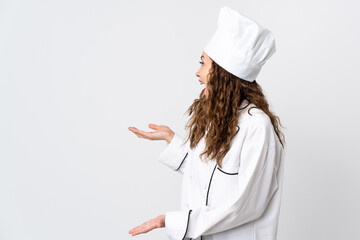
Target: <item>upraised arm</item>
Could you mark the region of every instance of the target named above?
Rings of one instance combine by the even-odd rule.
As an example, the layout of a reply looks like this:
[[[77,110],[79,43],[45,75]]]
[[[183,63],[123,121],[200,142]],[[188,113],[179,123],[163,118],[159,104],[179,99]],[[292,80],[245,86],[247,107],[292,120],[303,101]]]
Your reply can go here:
[[[146,132],[138,129],[134,127],[127,128],[140,138],[151,140],[165,140],[167,143],[166,148],[160,153],[159,161],[173,170],[183,174],[183,170],[185,165],[184,163],[189,154],[189,144],[184,144],[184,140],[182,136],[172,131],[168,126],[152,124],[148,124],[150,128],[156,130],[152,132]]]
[[[134,127],[129,127],[127,128],[140,138],[142,138],[150,140],[164,140],[170,143],[172,139],[175,134],[169,127],[162,125],[158,125],[149,123],[151,124],[147,125],[149,126],[149,128],[156,130],[152,132],[146,132],[138,129]]]

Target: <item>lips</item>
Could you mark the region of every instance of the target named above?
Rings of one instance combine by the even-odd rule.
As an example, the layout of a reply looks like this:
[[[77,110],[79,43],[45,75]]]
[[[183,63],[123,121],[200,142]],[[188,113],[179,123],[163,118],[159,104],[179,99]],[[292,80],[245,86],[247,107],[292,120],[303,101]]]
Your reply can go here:
[[[205,86],[205,87],[202,92],[205,93],[206,85]],[[205,84],[200,80],[199,78],[199,82],[202,84]]]

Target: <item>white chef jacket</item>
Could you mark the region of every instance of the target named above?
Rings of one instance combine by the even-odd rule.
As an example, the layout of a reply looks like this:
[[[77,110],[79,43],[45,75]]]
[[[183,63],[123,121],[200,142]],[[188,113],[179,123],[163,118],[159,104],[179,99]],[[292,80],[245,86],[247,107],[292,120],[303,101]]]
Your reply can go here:
[[[181,240],[185,239],[204,240],[276,240],[282,189],[284,151],[271,123],[270,119],[262,110],[255,108],[250,110],[251,115],[246,111],[255,104],[250,103],[245,100],[239,108],[246,108],[241,112],[238,122],[238,131],[232,140],[230,149],[225,156],[222,162],[222,169],[217,165],[215,160],[204,162],[200,160],[199,154],[203,152],[205,146],[204,137],[199,143],[195,149],[190,149],[190,142],[183,144],[185,139],[176,132],[170,143],[166,142],[166,146],[158,160],[173,170],[182,174],[181,205],[181,210],[165,212],[165,228],[166,234],[170,240]]]

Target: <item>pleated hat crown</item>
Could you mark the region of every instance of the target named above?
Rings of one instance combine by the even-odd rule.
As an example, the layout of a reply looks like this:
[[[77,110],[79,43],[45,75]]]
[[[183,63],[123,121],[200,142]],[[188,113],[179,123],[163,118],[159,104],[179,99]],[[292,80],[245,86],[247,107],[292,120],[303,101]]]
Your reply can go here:
[[[221,8],[218,19],[218,25],[216,31],[204,49],[207,55],[213,59],[218,64],[226,70],[236,76],[244,80],[252,82],[256,79],[263,65],[276,51],[275,40],[272,32],[262,26],[253,20],[247,17],[242,15],[226,6]]]

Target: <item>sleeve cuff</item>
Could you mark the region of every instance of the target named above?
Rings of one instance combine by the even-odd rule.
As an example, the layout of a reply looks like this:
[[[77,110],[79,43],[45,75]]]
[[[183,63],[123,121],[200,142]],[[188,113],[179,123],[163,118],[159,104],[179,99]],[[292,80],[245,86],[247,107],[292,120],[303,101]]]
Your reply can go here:
[[[192,210],[187,210],[185,211],[174,211],[166,212],[165,217],[165,228],[166,234],[169,240],[184,240],[187,232],[190,216],[190,214]]]
[[[162,163],[170,168],[175,171],[179,169],[182,164],[183,160],[186,158],[187,154],[185,146],[182,146],[183,142],[183,138],[178,134],[176,132],[170,143],[166,143],[166,147],[161,153],[158,160]]]

